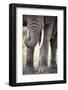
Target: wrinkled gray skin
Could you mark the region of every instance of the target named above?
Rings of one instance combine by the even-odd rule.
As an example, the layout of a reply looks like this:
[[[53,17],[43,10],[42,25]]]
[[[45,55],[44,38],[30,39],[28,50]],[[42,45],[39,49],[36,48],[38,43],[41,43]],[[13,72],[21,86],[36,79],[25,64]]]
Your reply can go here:
[[[25,73],[29,74],[30,73],[34,73],[35,71],[33,66],[34,52],[35,47],[39,41],[40,44],[41,38],[41,32],[43,27],[44,29],[44,38],[43,43],[40,49],[39,61],[38,66],[37,72],[40,73],[54,72],[53,71],[55,72],[56,69],[55,68],[57,67],[56,60],[56,56],[57,42],[57,17],[42,16],[28,16],[27,19],[27,27],[29,31],[29,35],[25,40],[25,44],[27,48],[27,57],[26,66],[24,72]],[[49,41],[51,45],[51,64],[49,69],[48,67],[48,51]]]

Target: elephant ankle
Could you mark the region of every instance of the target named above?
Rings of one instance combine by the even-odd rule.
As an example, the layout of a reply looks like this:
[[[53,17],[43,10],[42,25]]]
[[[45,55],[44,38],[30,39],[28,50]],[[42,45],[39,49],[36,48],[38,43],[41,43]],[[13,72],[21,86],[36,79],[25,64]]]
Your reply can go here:
[[[37,69],[38,73],[47,73],[48,71],[48,65],[46,61],[45,62],[41,61],[39,61],[38,68]]]
[[[39,67],[38,65],[38,70],[37,68],[38,73],[48,73],[48,67],[46,66],[41,66]]]
[[[47,59],[43,58],[44,59],[39,60],[39,65],[37,65],[41,67],[42,66],[47,67],[48,66]]]
[[[33,67],[33,61],[31,60],[27,60],[26,65],[26,66],[31,67]]]
[[[24,71],[23,69],[23,74],[31,74],[35,72],[34,67],[29,66],[25,66]]]
[[[57,73],[57,65],[51,65],[48,70],[49,73]]]
[[[57,67],[56,60],[51,60],[51,66],[53,67]]]
[[[29,63],[27,63],[26,66],[32,68],[33,68],[33,64]]]

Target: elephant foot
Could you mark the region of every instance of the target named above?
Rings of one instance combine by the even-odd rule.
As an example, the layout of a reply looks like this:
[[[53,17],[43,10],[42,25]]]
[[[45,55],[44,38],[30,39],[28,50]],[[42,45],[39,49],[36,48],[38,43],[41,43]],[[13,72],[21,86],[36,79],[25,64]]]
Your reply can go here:
[[[35,71],[33,67],[26,66],[24,69],[23,74],[27,75],[28,74],[33,74]]]
[[[51,73],[57,73],[57,65],[55,64],[51,64],[51,66],[49,68],[48,72]]]
[[[44,66],[40,66],[42,67],[38,67],[38,73],[48,73],[48,67]]]
[[[48,73],[48,68],[47,59],[44,58],[47,58],[43,56],[41,57],[40,58],[37,71],[39,72],[37,73]]]

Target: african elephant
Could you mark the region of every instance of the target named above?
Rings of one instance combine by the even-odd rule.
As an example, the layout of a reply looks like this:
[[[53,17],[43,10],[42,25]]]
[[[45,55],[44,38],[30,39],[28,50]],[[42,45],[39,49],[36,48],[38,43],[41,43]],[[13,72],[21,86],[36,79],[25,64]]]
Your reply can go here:
[[[27,54],[26,67],[24,72],[27,73],[31,73],[35,72],[33,65],[34,53],[35,46],[36,46],[39,41],[40,53],[39,57],[38,70],[36,70],[40,73],[41,71],[41,73],[43,72],[48,73],[46,72],[50,71],[51,68],[53,68],[57,67],[56,61],[56,57],[57,43],[57,17],[55,16],[40,16],[28,15],[27,18],[27,27],[29,31],[29,35],[25,40],[25,44],[27,48]],[[49,41],[51,45],[51,66],[49,70],[48,66],[48,51]]]

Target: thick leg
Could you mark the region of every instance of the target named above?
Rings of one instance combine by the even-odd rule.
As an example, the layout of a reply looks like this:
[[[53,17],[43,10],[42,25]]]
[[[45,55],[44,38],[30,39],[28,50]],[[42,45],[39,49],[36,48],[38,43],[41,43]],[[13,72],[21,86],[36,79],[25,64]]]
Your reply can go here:
[[[30,67],[33,67],[33,58],[34,52],[34,48],[27,48],[27,58],[26,65]]]
[[[49,40],[50,40],[53,28],[53,20],[52,23],[46,24],[45,23],[44,30],[44,38],[43,43],[40,49],[40,58],[38,68],[38,72],[43,72],[47,73],[48,71],[48,52],[49,44]]]
[[[41,46],[40,50],[39,63],[38,68],[38,72],[40,73],[43,72],[41,73],[46,72],[47,72],[48,64],[47,59],[48,61],[48,41],[45,41],[44,39],[42,47]]]
[[[49,71],[53,73],[57,72],[57,64],[56,59],[57,47],[57,16],[55,19],[55,23],[54,24],[52,33],[50,42],[51,44],[51,63],[50,70]]]
[[[54,39],[51,40],[51,65],[55,64],[56,66],[56,56],[57,44],[57,35],[55,35]]]
[[[51,67],[50,72],[57,72],[57,68],[56,57],[57,45],[57,35],[56,35],[53,37],[55,38],[50,40],[51,44],[51,64],[50,69]]]
[[[26,66],[24,72],[24,74],[29,74],[34,73],[33,62],[34,49],[35,48],[27,48],[27,57],[25,58],[27,58],[26,62]]]

